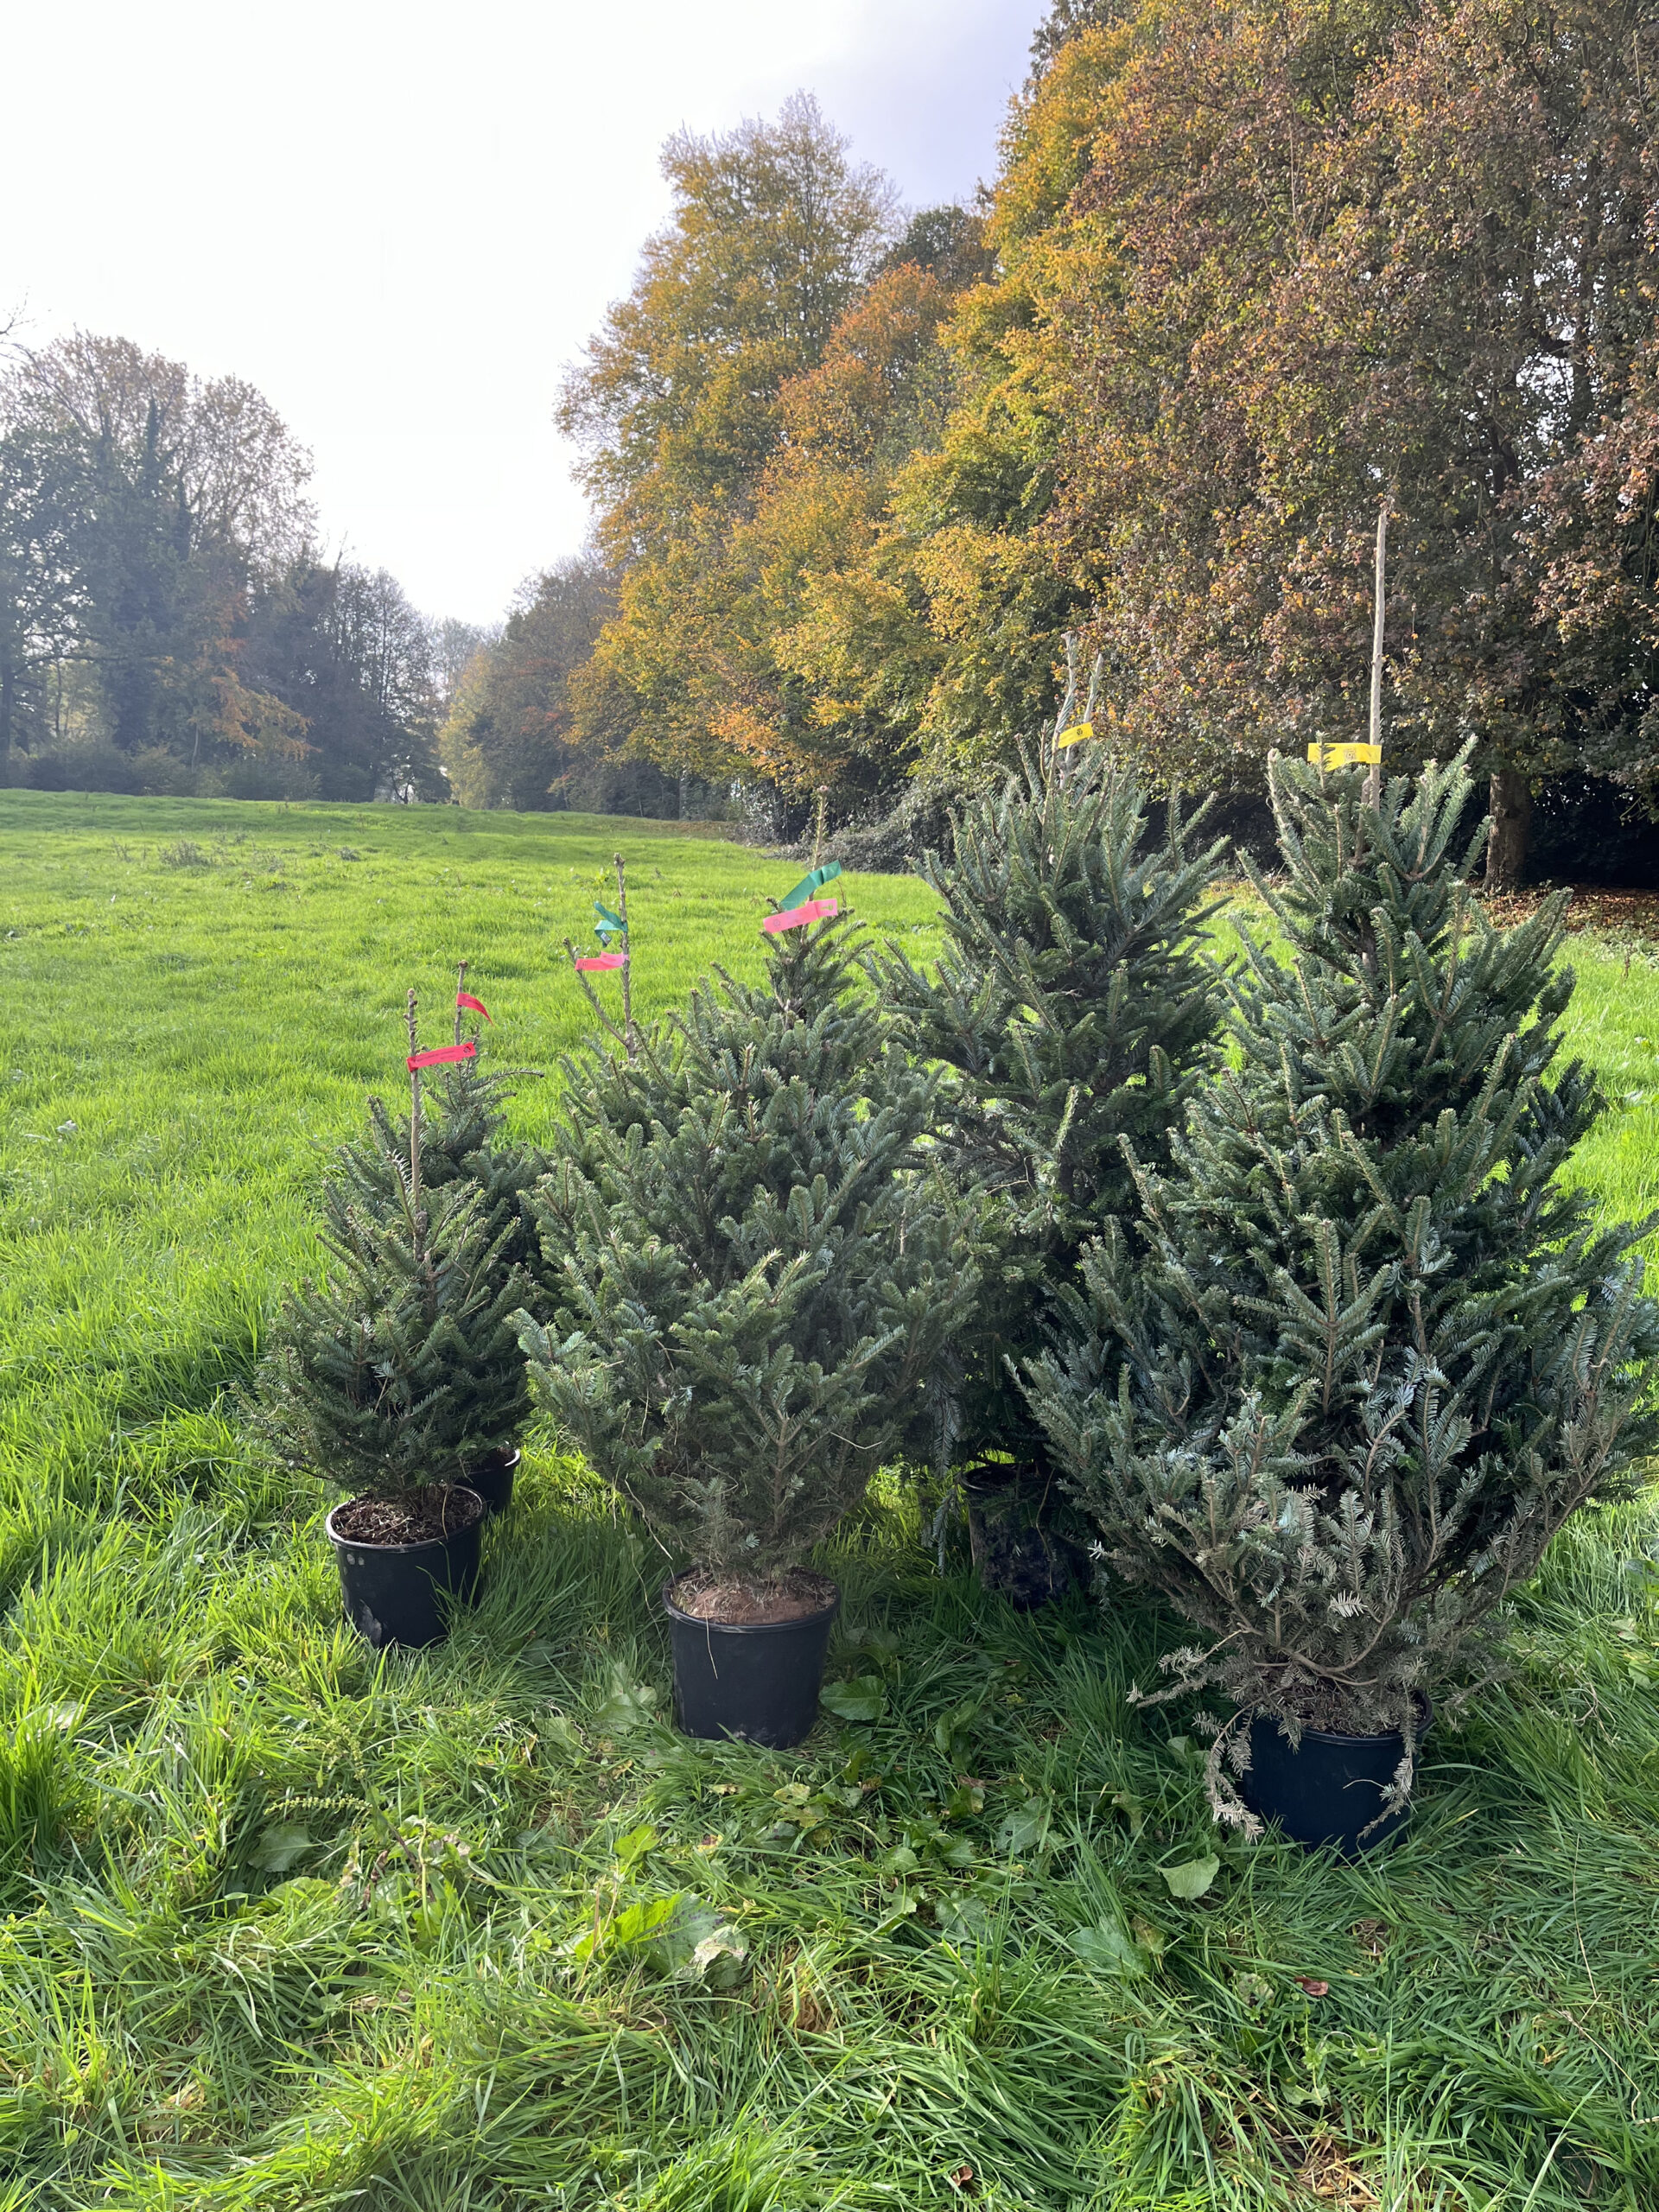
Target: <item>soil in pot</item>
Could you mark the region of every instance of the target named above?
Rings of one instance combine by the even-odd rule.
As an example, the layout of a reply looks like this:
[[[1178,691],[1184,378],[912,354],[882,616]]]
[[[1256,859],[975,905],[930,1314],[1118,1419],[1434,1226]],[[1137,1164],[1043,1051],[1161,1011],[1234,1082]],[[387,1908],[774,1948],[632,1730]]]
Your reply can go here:
[[[691,1574],[667,1583],[662,1591],[673,1648],[676,1722],[686,1735],[710,1738],[735,1738],[779,1749],[802,1742],[815,1723],[830,1632],[841,1599],[837,1587],[824,1577],[798,1568],[766,1590]]]
[[[360,1497],[334,1509],[325,1524],[340,1567],[345,1616],[373,1648],[429,1646],[448,1633],[443,1599],[465,1600],[473,1595],[478,1580],[483,1501],[470,1487],[439,1484],[389,1497]]]
[[[1019,1610],[1031,1610],[1061,1598],[1084,1577],[1084,1551],[1068,1528],[1071,1515],[1052,1476],[1034,1466],[988,1461],[964,1471],[962,1485],[968,1516],[972,1557],[982,1586],[1002,1595]]]
[[[1304,1726],[1299,1746],[1294,1749],[1274,1718],[1257,1715],[1250,1725],[1250,1767],[1242,1780],[1242,1794],[1249,1809],[1306,1849],[1329,1848],[1351,1860],[1395,1840],[1409,1821],[1409,1804],[1379,1819],[1383,1791],[1393,1779],[1405,1752],[1402,1732],[1359,1735]],[[1420,1746],[1431,1717],[1427,1710],[1416,1734]]]
[[[515,1477],[522,1455],[518,1448],[508,1446],[464,1464],[463,1477],[466,1486],[476,1491],[483,1501],[486,1516],[493,1516],[506,1512],[512,1503]]]

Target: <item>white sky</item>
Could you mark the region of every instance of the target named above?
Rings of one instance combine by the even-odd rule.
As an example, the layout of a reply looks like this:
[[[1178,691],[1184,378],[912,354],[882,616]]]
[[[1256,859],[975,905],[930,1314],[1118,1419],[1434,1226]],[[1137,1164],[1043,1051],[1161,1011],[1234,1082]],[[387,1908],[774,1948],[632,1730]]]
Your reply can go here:
[[[639,244],[668,210],[656,157],[670,131],[721,130],[804,87],[913,206],[964,198],[995,171],[996,136],[1045,0],[487,0],[442,10],[427,0],[295,0],[277,10],[213,0],[88,0],[72,7],[16,0],[4,11],[4,71],[12,88],[0,137],[0,321],[21,308],[27,344],[76,326],[130,338],[207,374],[235,372],[261,389],[316,458],[314,486],[328,543],[395,574],[427,612],[494,620],[524,575],[581,544],[587,517],[550,416],[561,369],[630,283]]]

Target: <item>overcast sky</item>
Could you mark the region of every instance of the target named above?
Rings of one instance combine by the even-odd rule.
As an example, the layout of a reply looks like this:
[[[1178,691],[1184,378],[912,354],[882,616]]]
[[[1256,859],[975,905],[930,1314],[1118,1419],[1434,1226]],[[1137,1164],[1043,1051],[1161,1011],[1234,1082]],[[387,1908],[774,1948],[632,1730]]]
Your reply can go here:
[[[1044,0],[484,0],[440,10],[422,0],[293,0],[281,10],[194,0],[22,5],[6,10],[6,125],[0,137],[0,319],[21,308],[26,343],[73,327],[128,337],[210,374],[233,371],[259,386],[315,457],[315,490],[330,548],[393,571],[427,612],[496,620],[522,577],[582,543],[586,512],[550,416],[561,368],[630,283],[639,244],[668,210],[657,153],[672,130],[720,130],[804,87],[913,206],[964,197],[995,172],[996,137]]]

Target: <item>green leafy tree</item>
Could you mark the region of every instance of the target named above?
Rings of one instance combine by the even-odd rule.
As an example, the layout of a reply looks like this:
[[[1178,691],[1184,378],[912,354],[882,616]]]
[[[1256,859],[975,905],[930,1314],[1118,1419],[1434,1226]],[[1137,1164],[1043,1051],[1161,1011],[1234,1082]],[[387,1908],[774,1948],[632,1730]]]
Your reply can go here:
[[[94,737],[128,758],[160,747],[191,760],[296,757],[303,748],[303,720],[282,701],[243,683],[238,660],[251,588],[296,556],[311,525],[304,490],[310,463],[260,393],[234,377],[207,380],[126,340],[76,332],[22,358],[0,386],[0,427],[10,455],[0,480],[24,475],[29,496],[21,537],[29,556],[20,567],[0,556],[0,582],[23,589],[24,630],[51,642],[50,660],[86,673]]]
[[[956,1340],[962,1367],[959,1454],[973,1468],[990,1454],[1041,1463],[1046,1447],[1013,1371],[1044,1346],[1056,1289],[1072,1281],[1084,1243],[1135,1205],[1134,1186],[1120,1144],[1127,1137],[1147,1160],[1159,1162],[1194,1090],[1213,1074],[1223,996],[1202,942],[1221,846],[1199,849],[1172,803],[1160,836],[1151,832],[1146,785],[1098,743],[1025,759],[1020,772],[955,815],[952,856],[928,852],[920,872],[940,899],[944,949],[931,976],[895,949],[872,962],[884,1000],[906,1020],[918,1054],[950,1071],[941,1094],[938,1144],[955,1182],[994,1197],[998,1249],[971,1324]]]
[[[573,1073],[561,1153],[536,1200],[548,1259],[562,1278],[553,1328],[521,1320],[536,1395],[600,1471],[633,1502],[672,1559],[764,1592],[837,1525],[898,1440],[922,1420],[944,1348],[970,1308],[974,1288],[972,1217],[924,1166],[918,1143],[931,1124],[938,1078],[912,1066],[886,1014],[856,988],[843,919],[773,938],[764,984],[743,986],[723,974],[697,988],[683,1017],[645,1035],[632,1064],[601,1058]]]
[[[1460,856],[1452,843],[1471,788],[1465,756],[1365,800],[1361,776],[1275,760],[1271,785],[1287,877],[1278,887],[1254,880],[1294,957],[1288,966],[1252,938],[1230,1020],[1237,1058],[1194,1094],[1167,1168],[1138,1167],[1146,1250],[1115,1225],[1084,1256],[1083,1287],[1066,1299],[1072,1340],[1029,1370],[1033,1404],[1114,1566],[1163,1593],[1201,1638],[1170,1660],[1176,1690],[1217,1685],[1249,1716],[1363,1732],[1403,1730],[1408,1748],[1392,1802],[1407,1791],[1421,1699],[1489,1640],[1507,1603],[1567,1516],[1594,1497],[1612,1495],[1659,1433],[1643,1368],[1659,1348],[1659,1319],[1632,1249],[1653,1224],[1603,1225],[1564,1171],[1605,1105],[1580,1063],[1560,1064],[1560,1024],[1574,982],[1560,963],[1565,894],[1509,934],[1491,928],[1467,886],[1484,833]],[[1248,1731],[1224,1730],[1211,1765],[1218,1811],[1247,1821],[1226,1770],[1247,1760]]]

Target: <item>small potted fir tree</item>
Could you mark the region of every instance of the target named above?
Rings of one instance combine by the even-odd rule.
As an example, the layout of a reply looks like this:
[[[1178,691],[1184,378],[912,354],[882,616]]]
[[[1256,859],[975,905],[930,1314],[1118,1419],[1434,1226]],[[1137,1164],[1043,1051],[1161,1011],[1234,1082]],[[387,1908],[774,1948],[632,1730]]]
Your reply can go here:
[[[508,1230],[493,1230],[486,1194],[468,1178],[455,1178],[434,1193],[423,1184],[419,1069],[415,1070],[407,1154],[391,1149],[397,1132],[378,1101],[372,1102],[367,1147],[385,1147],[379,1164],[398,1192],[396,1206],[365,1201],[359,1145],[324,1185],[324,1246],[332,1267],[327,1280],[293,1290],[282,1306],[263,1380],[267,1421],[288,1452],[356,1494],[329,1513],[326,1527],[339,1560],[346,1614],[372,1645],[429,1645],[446,1632],[441,1599],[470,1595],[478,1574],[483,1499],[467,1480],[468,1470],[513,1438],[529,1408],[527,1386],[513,1318],[524,1301],[527,1278],[502,1257]]]
[[[469,1054],[412,1071],[420,1100],[419,1171],[422,1187],[434,1204],[437,1194],[464,1184],[481,1197],[480,1215],[497,1281],[504,1285],[515,1269],[533,1276],[540,1251],[525,1199],[547,1163],[537,1149],[506,1140],[505,1104],[511,1094],[505,1077],[486,1070],[474,1039]],[[365,1220],[390,1225],[404,1218],[411,1154],[411,1116],[373,1098],[364,1132],[339,1152],[335,1179],[345,1198]],[[516,1438],[511,1436],[464,1467],[462,1479],[482,1497],[487,1513],[504,1512],[510,1505],[520,1454]],[[482,1004],[465,991],[468,963],[458,966],[453,1051],[464,1052],[465,1013]]]
[[[944,1345],[974,1294],[971,1217],[922,1166],[916,1147],[931,1117],[936,1079],[911,1065],[883,1013],[855,986],[842,920],[772,938],[765,984],[744,987],[722,974],[696,988],[683,1017],[640,1038],[632,1060],[600,1055],[571,1074],[569,1113],[554,1166],[535,1198],[548,1259],[563,1281],[552,1330],[520,1317],[535,1391],[592,1465],[632,1501],[664,1552],[678,1719],[687,1732],[791,1745],[811,1727],[837,1591],[806,1559],[849,1510],[925,1398]]]
[[[1221,847],[1197,848],[1173,803],[1160,836],[1151,829],[1145,784],[1095,742],[1022,761],[1021,773],[954,816],[951,857],[928,852],[920,872],[942,900],[943,953],[931,975],[894,949],[872,962],[883,996],[905,1020],[917,1052],[944,1068],[938,1154],[957,1187],[985,1192],[997,1232],[974,1314],[954,1346],[961,1372],[955,1454],[981,1580],[1027,1607],[1067,1587],[1081,1555],[1067,1539],[1065,1503],[1045,1437],[1019,1389],[1018,1372],[1050,1339],[1055,1287],[1074,1282],[1081,1248],[1110,1220],[1135,1213],[1134,1185],[1119,1141],[1128,1135],[1144,1160],[1160,1165],[1189,1096],[1215,1065],[1223,992],[1202,944]]]
[[[1605,1105],[1582,1065],[1560,1064],[1559,1026],[1573,981],[1560,964],[1564,895],[1506,934],[1484,919],[1453,842],[1471,785],[1461,760],[1366,800],[1361,777],[1275,759],[1270,773],[1287,879],[1255,886],[1288,940],[1294,967],[1251,943],[1230,1024],[1239,1060],[1194,1097],[1167,1172],[1140,1173],[1147,1258],[1111,1233],[1087,1254],[1069,1349],[1030,1370],[1032,1402],[1113,1566],[1162,1592],[1199,1636],[1170,1661],[1176,1691],[1214,1685],[1237,1707],[1217,1736],[1209,1769],[1216,1811],[1255,1834],[1270,1819],[1302,1843],[1363,1848],[1402,1825],[1430,1699],[1453,1687],[1568,1514],[1613,1490],[1656,1434],[1641,1376],[1659,1331],[1632,1248],[1649,1226],[1602,1225],[1561,1170]]]

